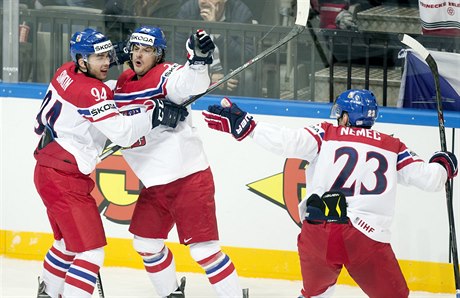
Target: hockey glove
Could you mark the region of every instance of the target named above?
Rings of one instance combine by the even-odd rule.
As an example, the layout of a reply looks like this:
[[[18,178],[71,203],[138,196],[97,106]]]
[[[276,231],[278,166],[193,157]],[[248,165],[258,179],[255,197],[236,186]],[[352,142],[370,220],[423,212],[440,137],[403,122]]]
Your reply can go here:
[[[450,179],[454,178],[458,173],[458,165],[456,156],[453,153],[449,152],[438,151],[434,153],[434,155],[430,158],[429,163],[435,162],[440,164],[446,169],[449,180]]]
[[[191,35],[186,44],[187,54],[187,58],[191,66],[192,65],[199,65],[212,64],[213,60],[212,54],[215,48],[215,45],[211,38],[204,30],[200,29],[196,33]]]
[[[306,219],[315,221],[316,220],[331,222],[348,222],[347,213],[347,204],[345,195],[343,193],[335,191],[329,191],[325,192],[320,198],[318,194],[313,194],[307,199],[306,206],[307,206],[306,213]]]
[[[183,106],[176,104],[172,102],[159,99],[153,99],[152,101],[154,105],[153,109],[152,122],[152,129],[160,125],[163,125],[175,128],[180,121],[184,121],[188,114],[187,108]]]
[[[241,141],[251,133],[255,129],[256,124],[252,117],[246,112],[240,109],[237,105],[232,103],[227,99],[231,106],[223,107],[219,105],[215,105],[209,106],[207,111],[202,111],[209,128],[228,133],[231,133],[236,140]]]
[[[128,50],[126,46],[127,41],[120,41],[122,42],[114,43],[113,46],[116,56],[116,61],[112,62],[110,65],[110,67],[116,65],[121,65],[130,60],[130,55]]]

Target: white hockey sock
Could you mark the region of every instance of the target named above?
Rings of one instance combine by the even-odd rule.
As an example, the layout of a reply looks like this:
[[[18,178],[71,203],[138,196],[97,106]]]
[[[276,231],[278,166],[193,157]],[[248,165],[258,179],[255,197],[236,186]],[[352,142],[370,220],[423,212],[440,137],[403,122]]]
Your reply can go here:
[[[310,297],[312,298],[331,298],[333,295],[335,291],[335,284],[327,288],[326,291],[321,294]]]
[[[214,289],[218,295],[218,297],[224,298],[225,297],[243,298],[242,289],[239,283],[238,276],[235,270],[233,272],[224,279],[212,285]]]
[[[228,256],[220,251],[198,262],[202,267],[205,271],[208,278],[218,296],[218,297],[225,298],[231,297],[240,298],[242,297],[242,289],[239,283],[238,276],[232,262]]]
[[[104,257],[104,252],[103,248],[96,249],[77,254],[67,273],[63,293],[63,297],[68,298],[72,297],[87,298],[92,297],[96,283],[99,270],[103,263]]]
[[[41,280],[45,282],[46,288],[45,290],[48,295],[54,298],[58,297],[60,293],[62,293],[64,286],[64,280],[68,270],[74,259],[75,253],[70,252],[65,249],[65,245],[63,240],[55,240],[52,246],[45,257],[44,262],[42,275]]]
[[[143,259],[145,268],[151,281],[155,288],[158,295],[162,297],[167,296],[177,289],[178,285],[176,274],[176,268],[174,259],[173,255],[169,249],[165,246],[159,253],[154,254],[140,253]]]

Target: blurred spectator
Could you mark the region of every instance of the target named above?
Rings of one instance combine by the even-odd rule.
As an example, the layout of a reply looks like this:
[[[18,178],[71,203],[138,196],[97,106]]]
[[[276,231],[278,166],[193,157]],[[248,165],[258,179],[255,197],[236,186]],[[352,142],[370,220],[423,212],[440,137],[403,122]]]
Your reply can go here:
[[[209,22],[248,23],[257,23],[254,19],[253,15],[247,5],[240,0],[188,0],[183,4],[178,13],[177,19],[201,20]],[[247,37],[245,44],[243,44],[243,38],[241,34],[239,36],[231,33],[227,36],[220,34],[211,34],[212,39],[216,45],[216,49],[213,56],[215,60],[210,67],[211,81],[216,82],[226,74],[242,65],[243,63],[254,56],[254,41]],[[250,96],[255,89],[253,85],[254,82],[252,70],[248,69],[243,74],[245,79],[244,84],[235,78],[231,79],[221,88],[228,92],[235,92],[242,95]],[[187,37],[181,34],[177,34],[176,39],[176,48],[182,49]],[[178,57],[186,57],[184,53],[177,52]]]
[[[460,36],[460,18],[459,1],[430,0],[419,0],[419,9],[422,28],[422,33],[426,35]]]
[[[186,0],[140,0],[134,3],[134,15],[139,16],[149,17],[166,18],[176,18],[177,15],[180,8],[185,1]]]
[[[251,23],[253,20],[253,15],[252,13],[245,3],[239,0],[188,0],[183,5],[179,13],[179,17],[187,17],[190,19],[203,19],[204,21],[217,22],[247,23]]]
[[[357,21],[357,13],[365,7],[363,6],[369,7],[371,6],[367,4],[368,0],[360,1],[338,0],[318,0],[319,12],[319,24],[320,28],[331,29],[358,30]]]

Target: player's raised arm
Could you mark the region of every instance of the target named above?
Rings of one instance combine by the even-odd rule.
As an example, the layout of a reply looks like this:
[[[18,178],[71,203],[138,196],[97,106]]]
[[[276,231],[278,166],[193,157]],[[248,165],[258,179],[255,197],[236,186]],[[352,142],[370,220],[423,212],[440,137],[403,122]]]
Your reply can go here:
[[[212,64],[213,60],[213,54],[215,47],[214,43],[210,37],[205,31],[200,29],[193,33],[186,42],[187,58],[187,62],[183,67],[172,73],[166,86],[168,93],[168,97],[173,101],[177,103],[182,103],[191,96],[194,95],[200,94],[206,91],[210,83],[210,79],[208,71],[208,65]]]

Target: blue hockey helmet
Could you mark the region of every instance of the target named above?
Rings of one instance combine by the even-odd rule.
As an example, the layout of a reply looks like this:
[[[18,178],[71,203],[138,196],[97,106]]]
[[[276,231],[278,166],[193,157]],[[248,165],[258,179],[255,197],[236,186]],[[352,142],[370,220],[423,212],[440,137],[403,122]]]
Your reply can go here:
[[[372,127],[374,124],[378,116],[378,108],[377,101],[374,95],[371,91],[363,89],[351,89],[342,93],[337,97],[331,110],[331,118],[337,119],[343,116],[343,112],[347,112],[349,119],[349,123],[351,126],[362,127]]]
[[[114,58],[114,52],[112,44],[110,40],[103,34],[91,28],[87,28],[82,31],[74,33],[70,41],[70,51],[73,62],[77,62],[77,56],[79,53],[86,62],[89,55],[93,54],[97,54],[106,52],[110,52],[111,56],[109,57]]]
[[[159,27],[149,26],[142,26],[134,30],[130,37],[127,47],[130,51],[133,44],[134,45],[151,46],[156,48],[158,53],[161,54],[167,47],[166,39],[163,31]]]

